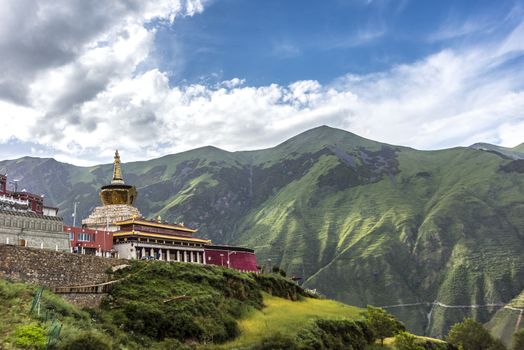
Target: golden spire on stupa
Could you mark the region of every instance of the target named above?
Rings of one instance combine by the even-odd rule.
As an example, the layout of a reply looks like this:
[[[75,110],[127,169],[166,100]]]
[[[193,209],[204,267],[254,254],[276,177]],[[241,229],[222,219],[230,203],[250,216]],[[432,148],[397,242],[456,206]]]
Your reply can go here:
[[[121,164],[120,157],[118,151],[119,150],[116,150],[114,158],[114,162],[113,177],[111,183],[112,184],[124,184],[123,178],[122,175]]]
[[[126,185],[123,180],[120,157],[117,149],[114,156],[113,173],[113,177],[110,184],[102,187],[100,193],[100,197],[102,202],[104,206],[106,205],[123,204],[132,205],[137,196],[136,187],[131,185]]]

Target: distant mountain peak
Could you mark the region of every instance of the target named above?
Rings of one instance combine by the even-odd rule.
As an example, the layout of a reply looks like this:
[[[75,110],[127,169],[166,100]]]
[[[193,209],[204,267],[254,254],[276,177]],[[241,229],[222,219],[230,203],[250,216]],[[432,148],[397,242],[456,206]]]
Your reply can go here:
[[[305,131],[297,135],[274,147],[275,150],[281,150],[289,153],[293,152],[297,152],[301,153],[306,152],[314,152],[331,145],[343,144],[351,148],[357,148],[361,147],[370,148],[379,148],[382,144],[379,142],[367,139],[351,132],[342,129],[331,127],[326,125],[322,125]]]
[[[508,148],[500,146],[487,143],[476,143],[468,147],[470,148],[483,151],[494,153],[502,157],[515,160],[520,159],[524,159],[524,143],[520,145],[513,148]]]

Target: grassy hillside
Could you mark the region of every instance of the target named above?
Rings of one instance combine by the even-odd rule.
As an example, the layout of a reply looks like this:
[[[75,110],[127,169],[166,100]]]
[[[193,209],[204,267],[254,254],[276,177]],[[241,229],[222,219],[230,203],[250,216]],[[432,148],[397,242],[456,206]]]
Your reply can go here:
[[[239,324],[241,335],[236,339],[223,345],[221,348],[226,349],[232,349],[245,347],[251,344],[259,343],[265,337],[269,334],[280,333],[291,336],[296,336],[305,325],[316,319],[356,319],[360,318],[360,314],[363,310],[359,308],[342,304],[338,302],[330,300],[316,299],[307,298],[294,302],[282,298],[276,297],[264,294],[264,308],[259,310],[254,309],[243,317]]]
[[[249,275],[217,267],[181,263],[171,264],[156,262],[137,262],[130,267],[119,271],[114,277],[123,279],[116,284],[99,309],[82,311],[48,291],[43,294],[40,307],[31,312],[32,302],[37,287],[0,280],[0,295],[3,301],[0,307],[0,348],[5,349],[24,349],[23,341],[34,340],[26,331],[23,335],[24,327],[31,326],[31,334],[38,333],[44,344],[51,327],[61,325],[61,335],[52,349],[77,349],[80,343],[100,342],[98,349],[149,349],[218,348],[231,349],[240,347],[247,349],[257,345],[264,338],[280,332],[294,337],[303,330],[311,328],[316,320],[332,320],[344,322],[361,317],[361,309],[329,300],[311,299],[295,284],[276,275]],[[42,343],[32,348],[44,349]]]
[[[306,287],[317,289],[331,298],[358,306],[372,304],[380,306],[416,303],[420,305],[390,309],[416,333],[437,336],[445,334],[450,325],[468,315],[485,324],[495,313],[497,308],[448,308],[426,304],[436,301],[444,305],[461,305],[507,303],[524,289],[524,160],[512,158],[491,149],[457,148],[438,151],[421,151],[374,142],[341,130],[322,126],[297,136],[271,149],[247,152],[228,152],[212,147],[206,147],[149,161],[123,164],[125,182],[137,185],[139,193],[136,205],[146,217],[161,215],[167,221],[181,221],[200,230],[200,234],[217,242],[244,245],[256,248],[260,264],[278,264],[290,274],[302,276]],[[97,188],[111,179],[111,164],[85,168],[74,167],[49,160],[24,158],[0,163],[0,169],[8,167],[10,175],[21,179],[20,184],[37,192],[45,192],[51,203],[63,208],[62,214],[68,221],[74,201],[80,201],[79,216],[85,217],[98,202]]]
[[[33,300],[37,290],[36,286],[20,283],[13,283],[0,279],[0,317],[0,348],[5,350],[24,349],[44,349],[48,341],[48,335],[54,327],[60,328],[61,342],[54,344],[61,348],[60,344],[65,345],[80,334],[90,334],[107,343],[111,342],[110,338],[94,320],[89,312],[81,310],[70,304],[58,296],[46,291],[42,294],[40,309],[36,308],[31,312]]]

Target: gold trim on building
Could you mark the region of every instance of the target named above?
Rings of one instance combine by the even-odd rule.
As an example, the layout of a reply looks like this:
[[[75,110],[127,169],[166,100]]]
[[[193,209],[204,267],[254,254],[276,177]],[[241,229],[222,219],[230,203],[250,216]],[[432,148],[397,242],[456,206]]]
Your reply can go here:
[[[173,229],[192,233],[196,233],[198,230],[180,226],[167,224],[156,223],[149,221],[138,219],[136,219],[132,218],[134,219],[124,220],[126,221],[115,222],[114,225],[120,226],[132,224],[142,224],[145,226],[156,227],[160,228]]]
[[[186,241],[189,241],[198,243],[211,244],[211,241],[197,238],[193,238],[177,236],[162,235],[160,234],[145,233],[140,231],[132,231],[128,232],[118,232],[113,234],[113,237],[137,236],[151,237],[153,238],[166,239]]]

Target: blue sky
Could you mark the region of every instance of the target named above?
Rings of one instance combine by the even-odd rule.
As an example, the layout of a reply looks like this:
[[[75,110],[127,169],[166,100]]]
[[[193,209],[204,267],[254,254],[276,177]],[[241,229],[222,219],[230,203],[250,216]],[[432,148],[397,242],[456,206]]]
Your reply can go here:
[[[458,47],[482,40],[496,40],[498,35],[511,28],[518,19],[506,20],[517,3],[510,1],[352,1],[333,0],[329,1],[267,0],[263,1],[226,0],[212,2],[200,16],[182,18],[169,26],[160,26],[155,41],[161,69],[168,72],[172,84],[191,83],[209,83],[241,77],[250,85],[288,84],[298,80],[316,80],[323,84],[349,73],[362,74],[386,70],[395,65],[413,62],[430,54],[448,47]],[[184,58],[175,59],[179,54]]]
[[[324,124],[344,129],[374,140],[424,149],[435,149],[487,142],[512,147],[524,142],[524,4],[520,1],[400,1],[196,0],[90,0],[8,0],[0,9],[0,68],[4,73],[0,78],[0,159],[14,158],[26,155],[55,158],[59,160],[84,165],[110,161],[115,148],[120,149],[124,161],[147,159],[211,144],[230,151],[270,147],[308,129]]]

